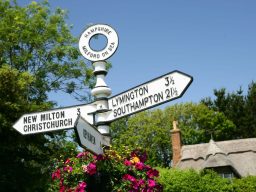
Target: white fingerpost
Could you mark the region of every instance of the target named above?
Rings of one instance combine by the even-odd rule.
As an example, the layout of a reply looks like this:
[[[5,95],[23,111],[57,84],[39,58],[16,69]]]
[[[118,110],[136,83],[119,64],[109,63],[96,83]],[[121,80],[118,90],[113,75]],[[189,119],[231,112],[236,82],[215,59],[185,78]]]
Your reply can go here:
[[[76,133],[78,137],[78,141],[81,146],[96,154],[104,153],[102,146],[110,146],[110,135],[109,124],[118,119],[156,106],[181,97],[193,81],[193,77],[177,70],[166,74],[135,87],[110,98],[111,90],[104,81],[107,74],[106,66],[107,64],[106,60],[114,54],[118,46],[118,36],[115,30],[108,25],[102,24],[97,24],[89,27],[81,34],[79,41],[79,49],[82,55],[87,59],[93,62],[94,72],[96,79],[95,87],[91,91],[91,93],[95,98],[94,102],[84,105],[74,106],[35,113],[25,114],[19,119],[16,122],[13,126],[17,131],[24,135],[59,130],[75,128]],[[98,35],[104,35],[107,39],[107,44],[102,50],[96,51],[90,47],[90,40]]]

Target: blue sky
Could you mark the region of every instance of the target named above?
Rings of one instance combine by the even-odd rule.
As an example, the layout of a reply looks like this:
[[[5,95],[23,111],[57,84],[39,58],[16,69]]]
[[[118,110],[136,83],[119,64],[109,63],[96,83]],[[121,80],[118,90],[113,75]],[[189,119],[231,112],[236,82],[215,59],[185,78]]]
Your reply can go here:
[[[256,0],[179,0],[137,1],[133,0],[127,1],[107,0],[109,1],[67,0],[52,0],[50,3],[51,7],[60,7],[69,11],[67,23],[73,24],[73,28],[72,32],[75,36],[79,37],[89,23],[102,23],[110,25],[117,31],[119,38],[119,46],[116,52],[109,60],[113,66],[106,78],[107,85],[111,88],[114,95],[166,73],[175,70],[179,70],[193,76],[194,80],[189,88],[182,98],[164,105],[167,106],[177,103],[184,102],[197,102],[206,97],[213,97],[213,89],[225,88],[230,92],[238,90],[240,86],[246,91],[249,83],[256,80]],[[55,93],[49,95],[49,99],[57,101],[60,106],[68,106],[82,103],[77,101],[68,95]],[[30,0],[17,0],[19,4],[24,5],[28,4]]]

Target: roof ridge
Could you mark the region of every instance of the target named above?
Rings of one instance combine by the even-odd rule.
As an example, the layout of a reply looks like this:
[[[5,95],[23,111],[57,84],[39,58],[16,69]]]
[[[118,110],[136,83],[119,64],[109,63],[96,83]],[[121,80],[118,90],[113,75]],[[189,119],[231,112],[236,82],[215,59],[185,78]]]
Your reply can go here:
[[[222,141],[218,141],[216,142],[222,144],[223,143],[238,142],[251,141],[255,141],[256,143],[256,138],[243,138],[239,139],[227,140]]]

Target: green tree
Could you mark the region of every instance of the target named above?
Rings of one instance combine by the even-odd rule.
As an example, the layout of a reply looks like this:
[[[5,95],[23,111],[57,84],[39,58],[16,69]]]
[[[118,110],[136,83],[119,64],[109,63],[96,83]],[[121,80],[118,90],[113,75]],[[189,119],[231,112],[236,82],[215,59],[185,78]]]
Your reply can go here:
[[[5,65],[0,68],[0,143],[1,141],[0,148],[0,188],[9,191],[19,191],[38,190],[43,189],[43,185],[46,180],[45,176],[48,159],[47,159],[51,151],[43,146],[47,143],[47,139],[43,135],[25,136],[27,137],[22,136],[12,128],[12,123],[25,111],[30,111],[39,107],[43,109],[49,107],[47,104],[39,106],[29,102],[25,99],[26,97],[27,86],[34,80],[27,72],[20,73],[15,69],[11,69],[9,66]],[[35,184],[36,181],[37,187]]]
[[[33,2],[26,7],[19,7],[16,2],[14,2],[0,0],[0,47],[1,45],[0,53],[1,57],[0,62],[0,66],[7,64],[21,72],[28,71],[34,78],[34,80],[28,89],[28,99],[32,100],[45,101],[47,98],[47,92],[52,91],[62,91],[73,94],[76,98],[83,99],[79,94],[79,90],[83,89],[85,95],[87,88],[87,85],[91,83],[92,69],[88,67],[82,59],[76,45],[77,43],[77,38],[74,38],[70,32],[71,26],[67,25],[65,21],[67,17],[66,11],[58,8],[52,13],[46,0],[42,3]]]
[[[152,165],[168,166],[170,162],[170,147],[171,149],[170,140],[170,127],[166,124],[164,114],[163,116],[163,111],[159,110],[154,110],[150,111],[145,111],[131,117],[126,121],[122,119],[112,124],[111,126],[113,134],[113,146],[121,146],[123,145],[128,146],[131,148],[141,148],[147,151],[149,163]]]
[[[77,39],[72,36],[70,31],[71,27],[66,24],[66,12],[58,8],[53,12],[46,1],[39,3],[33,2],[25,7],[21,7],[14,1],[0,0],[0,165],[0,189],[7,191],[46,191],[46,186],[50,176],[49,171],[51,158],[57,156],[65,150],[70,153],[76,150],[76,146],[65,140],[65,132],[23,136],[16,132],[12,127],[13,124],[22,114],[35,111],[45,110],[53,107],[53,103],[47,101],[47,93],[50,91],[64,91],[71,94],[78,99],[86,99],[79,96],[79,91],[86,92],[93,83],[92,74],[92,69],[86,65],[80,56],[76,45]],[[63,149],[64,145],[68,149]]]
[[[234,124],[225,117],[223,113],[213,111],[203,104],[186,103],[184,104],[176,104],[163,110],[157,109],[159,110],[144,111],[125,120],[122,119],[112,124],[111,126],[113,134],[113,146],[126,145],[132,147],[130,148],[141,147],[147,151],[149,158],[150,164],[156,166],[169,166],[172,158],[171,139],[170,131],[172,128],[172,122],[176,119],[179,123],[179,127],[182,133],[182,140],[183,144],[192,144],[204,142],[208,142],[213,137],[214,140],[225,140],[230,138],[230,133],[233,132]]]
[[[245,114],[244,114],[246,119],[245,124],[246,122],[247,137],[256,137],[256,82],[252,82],[249,86],[248,92],[245,98],[246,102],[245,107]]]
[[[241,88],[237,91],[232,93],[227,93],[226,89],[214,90],[215,99],[207,98],[203,99],[201,102],[207,105],[211,109],[220,112],[224,113],[226,117],[234,123],[236,127],[231,135],[231,139],[245,138],[254,137],[256,136],[256,99],[255,101],[256,93],[256,83],[252,82],[249,86],[247,95],[243,95],[243,91]]]
[[[217,141],[223,140],[227,140],[231,138],[231,134],[235,127],[232,121],[228,120],[223,113],[212,110],[203,104],[186,103],[182,104],[176,105],[165,109],[165,113],[169,115],[169,121],[170,125],[173,120],[177,120],[179,123],[179,127],[181,130],[182,136],[182,140],[183,144],[190,144],[207,143],[212,138]]]

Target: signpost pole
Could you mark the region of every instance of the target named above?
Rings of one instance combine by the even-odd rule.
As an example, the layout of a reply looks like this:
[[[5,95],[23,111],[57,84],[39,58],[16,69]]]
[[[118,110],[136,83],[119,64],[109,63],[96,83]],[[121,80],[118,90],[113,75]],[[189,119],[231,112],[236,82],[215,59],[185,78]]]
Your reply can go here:
[[[111,89],[106,85],[105,81],[105,77],[107,74],[106,65],[106,61],[97,61],[93,63],[94,69],[94,74],[96,77],[96,84],[94,88],[93,88],[91,92],[95,99],[96,110],[97,111],[93,112],[94,116],[94,123],[101,134],[106,135],[104,136],[109,136],[110,132],[109,131],[109,124],[107,123],[99,123],[102,122],[106,122],[106,114],[105,112],[109,111],[108,104],[108,98],[111,94]]]

